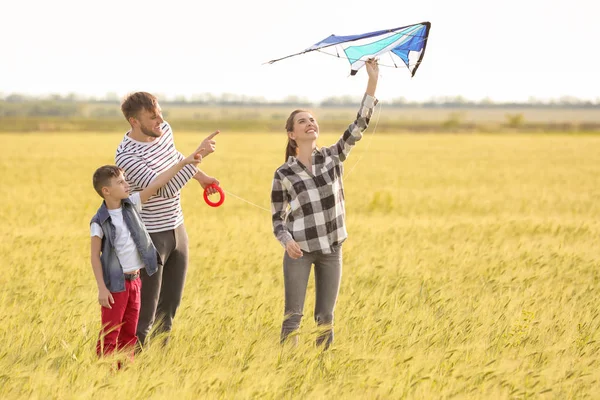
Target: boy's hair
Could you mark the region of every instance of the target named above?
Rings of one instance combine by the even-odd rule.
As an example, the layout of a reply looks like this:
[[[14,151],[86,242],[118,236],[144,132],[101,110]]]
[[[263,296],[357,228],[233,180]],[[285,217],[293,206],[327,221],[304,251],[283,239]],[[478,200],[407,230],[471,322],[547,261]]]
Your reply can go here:
[[[138,113],[143,109],[147,110],[149,112],[153,112],[156,110],[158,103],[157,98],[153,95],[149,93],[145,92],[134,92],[136,93],[129,94],[123,101],[121,105],[121,109],[124,116],[127,121],[132,117],[137,117]]]
[[[122,169],[114,165],[106,165],[101,167],[96,170],[93,176],[93,184],[94,188],[99,195],[103,198],[102,192],[102,188],[110,185],[110,180],[119,176],[123,171]]]

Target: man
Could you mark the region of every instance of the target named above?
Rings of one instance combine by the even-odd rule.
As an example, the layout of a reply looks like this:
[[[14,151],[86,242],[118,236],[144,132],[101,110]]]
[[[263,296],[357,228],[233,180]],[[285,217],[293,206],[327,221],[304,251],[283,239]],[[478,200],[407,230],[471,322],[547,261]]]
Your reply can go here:
[[[158,271],[150,276],[144,270],[142,274],[141,307],[137,331],[138,342],[143,347],[155,320],[159,323],[157,332],[170,332],[173,320],[181,300],[188,263],[188,238],[183,222],[183,215],[180,202],[180,190],[191,179],[197,180],[203,188],[214,183],[219,184],[218,179],[208,176],[191,164],[182,168],[166,185],[159,189],[157,195],[149,199],[141,213],[142,219],[158,252],[160,258]],[[147,92],[136,92],[126,97],[121,107],[124,116],[131,126],[131,130],[126,133],[116,152],[115,163],[125,172],[125,176],[133,192],[141,191],[149,185],[157,175],[166,170],[183,159],[183,155],[175,148],[171,127],[162,117],[161,110],[156,97]],[[220,132],[217,131],[205,138],[200,147],[204,157],[215,151],[215,142],[213,138]]]

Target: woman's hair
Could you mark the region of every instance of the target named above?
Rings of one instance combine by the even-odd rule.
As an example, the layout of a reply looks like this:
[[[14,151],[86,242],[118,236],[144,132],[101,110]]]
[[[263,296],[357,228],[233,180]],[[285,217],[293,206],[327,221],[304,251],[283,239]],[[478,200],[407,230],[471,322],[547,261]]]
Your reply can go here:
[[[297,144],[295,140],[289,138],[288,134],[288,142],[286,148],[285,161],[286,163],[290,156],[296,156],[297,152]],[[286,122],[285,128],[287,133],[292,132],[294,127],[294,119],[297,114],[301,112],[310,112],[303,109],[296,109],[291,113]]]

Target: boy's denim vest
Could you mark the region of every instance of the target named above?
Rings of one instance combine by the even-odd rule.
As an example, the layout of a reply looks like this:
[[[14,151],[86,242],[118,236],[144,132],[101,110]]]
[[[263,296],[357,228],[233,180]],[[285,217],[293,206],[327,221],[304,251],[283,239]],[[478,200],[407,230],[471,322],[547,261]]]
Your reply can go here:
[[[116,235],[115,228],[112,222],[104,201],[89,224],[96,222],[102,229],[104,237],[102,239],[101,255],[100,257],[102,266],[104,281],[109,292],[121,292],[125,290],[125,279],[123,271],[114,248],[114,243]],[[139,214],[134,205],[128,198],[122,201],[122,213],[124,221],[129,230],[148,275],[154,274],[157,270],[160,259],[156,250]]]

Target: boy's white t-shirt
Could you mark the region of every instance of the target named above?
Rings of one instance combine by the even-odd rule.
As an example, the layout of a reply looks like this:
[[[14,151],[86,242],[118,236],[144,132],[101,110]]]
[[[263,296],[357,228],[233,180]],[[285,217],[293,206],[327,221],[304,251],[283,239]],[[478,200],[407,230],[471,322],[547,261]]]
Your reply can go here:
[[[124,222],[122,212],[122,207],[115,209],[107,209],[111,217],[112,223],[115,228],[115,240],[114,244],[116,253],[124,273],[132,272],[145,267],[144,266],[128,228]],[[128,198],[134,205],[138,212],[142,211],[142,203],[139,193],[135,193]],[[101,226],[94,222],[90,227],[92,237],[96,236],[103,238],[104,235]]]

